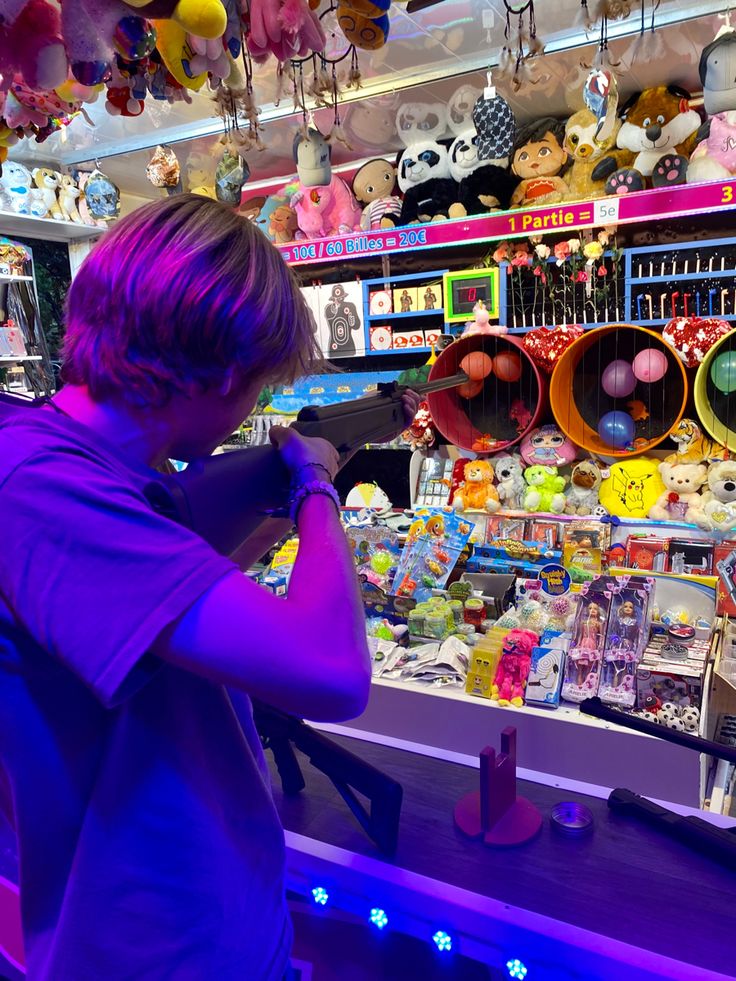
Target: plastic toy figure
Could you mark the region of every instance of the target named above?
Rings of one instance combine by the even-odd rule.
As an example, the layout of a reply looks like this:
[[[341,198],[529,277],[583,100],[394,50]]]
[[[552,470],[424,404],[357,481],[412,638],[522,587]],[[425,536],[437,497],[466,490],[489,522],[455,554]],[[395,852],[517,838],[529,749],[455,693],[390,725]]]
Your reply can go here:
[[[617,614],[618,635],[622,643],[622,646],[632,650],[636,648],[639,634],[639,621],[633,600],[625,599],[619,607]]]
[[[495,675],[491,697],[501,705],[510,705],[523,706],[525,689],[531,665],[531,651],[539,642],[539,636],[532,631],[520,629],[512,629],[504,639],[502,653]]]
[[[577,646],[589,650],[600,650],[602,646],[604,621],[603,611],[599,604],[595,602],[591,602],[588,607],[587,614],[581,625],[581,631],[579,640]]]

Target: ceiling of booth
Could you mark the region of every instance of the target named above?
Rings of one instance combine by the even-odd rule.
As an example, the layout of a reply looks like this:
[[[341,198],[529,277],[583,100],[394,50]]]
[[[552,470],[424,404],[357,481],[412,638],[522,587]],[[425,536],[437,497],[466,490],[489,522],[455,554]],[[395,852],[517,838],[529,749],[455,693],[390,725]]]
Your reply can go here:
[[[340,111],[353,149],[337,144],[332,152],[335,166],[398,148],[393,124],[396,108],[402,101],[446,101],[459,84],[469,82],[480,88],[485,84],[484,68],[497,62],[504,39],[503,0],[447,0],[409,16],[396,2],[391,7],[391,33],[389,43],[376,53],[360,52],[363,86]],[[148,99],[144,113],[135,119],[108,116],[101,101],[88,108],[93,127],[78,117],[69,127],[40,146],[27,140],[14,149],[12,156],[29,161],[50,161],[61,166],[104,158],[104,170],[125,192],[149,198],[159,195],[144,178],[152,145],[172,142],[183,165],[194,150],[215,157],[222,122],[213,115],[210,95],[194,93],[191,105],[180,103],[172,106]],[[640,26],[639,14],[609,26],[609,41],[622,95],[656,84],[675,82],[695,92],[699,89],[697,66],[700,52],[723,22],[718,15],[727,4],[662,0],[656,15],[654,43],[642,56],[634,58],[634,46]],[[581,106],[581,88],[597,46],[597,29],[587,38],[576,20],[581,0],[543,0],[537,3],[537,32],[547,45],[547,54],[532,61],[534,84],[526,84],[515,94],[507,85],[498,85],[520,121],[543,114],[565,116]],[[251,185],[287,176],[292,172],[291,147],[295,126],[292,98],[288,95],[276,106],[276,76],[272,62],[257,69],[256,90],[263,114],[265,151],[250,152]],[[328,132],[332,122],[330,110],[317,110],[316,123]]]

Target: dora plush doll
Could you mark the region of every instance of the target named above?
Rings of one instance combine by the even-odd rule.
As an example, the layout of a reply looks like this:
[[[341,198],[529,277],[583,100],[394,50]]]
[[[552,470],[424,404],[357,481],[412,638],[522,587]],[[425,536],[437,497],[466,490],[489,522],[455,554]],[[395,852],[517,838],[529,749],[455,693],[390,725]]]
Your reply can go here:
[[[511,208],[560,203],[568,197],[570,189],[563,175],[568,162],[568,152],[564,149],[565,133],[565,122],[549,117],[545,117],[520,128],[517,132],[512,153],[511,170],[521,181],[511,197]]]
[[[567,168],[568,156],[565,147],[565,123],[561,120],[546,116],[522,127],[517,131],[511,158],[511,169],[521,180],[511,199],[511,208],[522,208],[540,204],[557,204],[569,195],[570,189],[562,174]]]

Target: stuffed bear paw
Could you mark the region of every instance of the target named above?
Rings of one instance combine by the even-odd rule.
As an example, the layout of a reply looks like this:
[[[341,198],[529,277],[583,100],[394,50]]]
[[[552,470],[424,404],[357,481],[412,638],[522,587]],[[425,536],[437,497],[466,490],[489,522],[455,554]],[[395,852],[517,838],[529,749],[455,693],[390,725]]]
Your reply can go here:
[[[623,168],[616,171],[606,182],[605,188],[607,195],[620,195],[642,190],[644,189],[644,181],[641,174],[633,169]]]
[[[448,215],[450,219],[466,217],[467,215],[467,211],[464,205],[458,202],[454,202],[448,209]]]
[[[678,155],[668,155],[661,158],[657,163],[652,172],[652,183],[653,187],[673,186],[685,183],[688,166],[688,162],[685,157]]]

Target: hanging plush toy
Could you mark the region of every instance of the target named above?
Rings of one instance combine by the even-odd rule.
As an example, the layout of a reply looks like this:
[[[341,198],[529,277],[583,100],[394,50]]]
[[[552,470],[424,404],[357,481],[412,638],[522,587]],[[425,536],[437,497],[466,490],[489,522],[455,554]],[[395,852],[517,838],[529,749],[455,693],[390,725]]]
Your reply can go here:
[[[687,174],[688,183],[728,179],[736,173],[736,30],[724,26],[701,54],[699,72],[703,90],[703,103],[708,116],[705,124],[698,132],[698,143],[690,158]]]
[[[511,208],[558,203],[569,195],[570,189],[563,175],[568,161],[568,154],[564,148],[565,132],[564,123],[549,116],[523,126],[517,133],[512,154],[512,172],[522,180],[513,193],[511,200]]]
[[[62,38],[61,21],[58,5],[47,0],[0,0],[0,63],[3,77],[9,81],[17,71],[31,89],[42,91],[52,90],[66,82],[68,74],[68,62]]]
[[[246,8],[249,12],[250,28],[246,39],[247,47],[255,61],[264,62],[272,55],[282,64],[296,57],[305,57],[314,52],[322,52],[327,41],[317,13],[306,0],[250,0]]]
[[[695,146],[697,133],[701,123],[700,115],[689,106],[690,95],[685,89],[672,85],[647,89],[632,96],[619,110],[623,121],[617,136],[617,147],[634,153],[634,160],[630,167],[619,168],[614,156],[608,155],[603,158],[592,173],[594,181],[606,178],[607,194],[621,194],[641,190],[649,183],[654,187],[671,186],[685,182],[690,152]]]
[[[392,0],[341,0],[336,11],[337,21],[348,42],[358,48],[366,50],[376,50],[382,47],[388,39],[390,26],[388,12]]]
[[[395,194],[396,186],[396,168],[381,157],[363,165],[356,173],[352,182],[352,190],[358,202],[364,206],[360,223],[361,229],[368,230],[390,227],[394,227],[400,219],[402,204],[401,199]]]
[[[309,128],[306,135],[300,131],[294,139],[293,151],[299,179],[299,183],[291,199],[291,206],[296,212],[300,230],[309,238],[316,238],[347,233],[360,226],[360,210],[350,190],[342,179],[332,173],[330,160],[331,149],[325,138],[317,129]]]
[[[215,191],[217,199],[233,207],[237,207],[241,203],[242,190],[250,175],[250,169],[246,161],[238,154],[227,146],[215,170]]]
[[[89,176],[85,185],[85,195],[90,214],[93,218],[108,221],[119,216],[120,210],[120,193],[118,187],[105,175],[100,170],[95,170]]]

